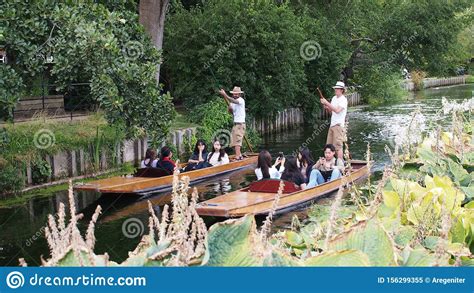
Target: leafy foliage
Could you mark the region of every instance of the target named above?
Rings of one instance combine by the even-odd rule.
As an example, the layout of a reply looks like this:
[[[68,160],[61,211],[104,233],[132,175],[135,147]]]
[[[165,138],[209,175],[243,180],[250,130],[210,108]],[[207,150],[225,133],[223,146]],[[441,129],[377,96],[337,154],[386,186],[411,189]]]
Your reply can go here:
[[[218,87],[230,88],[234,85],[241,85],[246,95],[246,106],[251,114],[261,117],[270,116],[287,106],[304,104],[306,93],[304,67],[304,61],[299,54],[300,46],[305,40],[305,33],[300,20],[286,4],[277,5],[271,0],[251,1],[231,0],[233,1],[208,1],[189,10],[178,7],[168,19],[165,30],[164,56],[166,56],[163,66],[164,73],[174,97],[181,100],[191,109],[212,100]]]
[[[174,116],[170,94],[162,95],[155,79],[155,72],[161,56],[153,46],[138,21],[138,13],[127,9],[116,9],[112,11],[102,4],[86,2],[28,2],[14,1],[3,4],[4,16],[2,20],[5,25],[5,33],[1,35],[0,43],[5,44],[11,66],[4,70],[8,74],[2,74],[2,83],[6,85],[8,103],[1,102],[8,105],[7,112],[11,111],[21,92],[20,85],[29,85],[39,75],[47,72],[51,81],[56,85],[56,91],[65,92],[71,83],[85,82],[89,84],[93,101],[84,99],[84,103],[96,103],[105,111],[108,121],[113,124],[124,124],[129,136],[136,135],[140,128],[145,129],[154,140],[162,140],[167,133],[170,122]]]

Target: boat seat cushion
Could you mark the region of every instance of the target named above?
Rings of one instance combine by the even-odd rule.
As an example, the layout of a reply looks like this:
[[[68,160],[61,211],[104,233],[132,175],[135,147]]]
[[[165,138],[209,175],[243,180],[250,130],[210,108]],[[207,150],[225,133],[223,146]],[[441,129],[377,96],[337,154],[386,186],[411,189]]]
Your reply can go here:
[[[277,193],[279,188],[280,183],[282,180],[275,179],[263,179],[261,180],[250,184],[249,189],[250,192],[258,192],[273,193]],[[300,190],[300,189],[296,187],[294,183],[287,181],[283,180],[284,181],[284,188],[283,192],[284,194],[291,193],[295,192]]]
[[[164,169],[158,168],[154,168],[148,167],[150,168],[142,168],[138,169],[134,175],[136,177],[162,177],[171,175],[172,174],[168,171]]]

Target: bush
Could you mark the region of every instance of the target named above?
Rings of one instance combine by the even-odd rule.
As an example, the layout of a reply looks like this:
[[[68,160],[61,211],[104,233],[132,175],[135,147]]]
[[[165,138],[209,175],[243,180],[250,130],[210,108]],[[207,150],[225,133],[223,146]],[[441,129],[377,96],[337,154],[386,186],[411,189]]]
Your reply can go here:
[[[364,68],[357,72],[357,79],[354,79],[353,82],[360,85],[358,91],[363,99],[371,104],[377,104],[394,102],[403,97],[404,91],[401,86],[402,81],[399,73],[393,73],[389,70],[383,67],[371,66],[373,67]]]
[[[42,159],[37,159],[31,164],[32,178],[33,184],[39,184],[47,182],[48,178],[52,175],[52,171],[51,167],[48,162]]]
[[[225,134],[225,131],[230,131],[233,125],[232,122],[232,115],[228,113],[226,104],[222,98],[216,98],[205,104],[201,106],[199,113],[195,114],[200,116],[200,121],[196,121],[201,125],[198,129],[198,133],[197,137],[204,140],[210,144],[214,140],[215,136],[221,134]]]
[[[1,194],[10,193],[17,193],[21,191],[25,185],[25,178],[24,174],[20,172],[16,166],[10,165],[1,165],[0,180],[0,188]]]

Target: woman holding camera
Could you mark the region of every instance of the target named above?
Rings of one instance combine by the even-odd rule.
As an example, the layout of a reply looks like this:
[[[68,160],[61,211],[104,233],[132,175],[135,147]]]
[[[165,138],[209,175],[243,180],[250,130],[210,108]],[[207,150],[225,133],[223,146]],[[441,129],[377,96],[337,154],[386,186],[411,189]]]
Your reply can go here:
[[[257,177],[257,180],[266,179],[280,179],[282,174],[285,169],[284,165],[285,163],[285,159],[282,153],[281,153],[272,166],[272,158],[270,154],[267,150],[263,150],[259,153],[257,167],[255,170],[255,173]],[[278,164],[281,166],[277,169]]]

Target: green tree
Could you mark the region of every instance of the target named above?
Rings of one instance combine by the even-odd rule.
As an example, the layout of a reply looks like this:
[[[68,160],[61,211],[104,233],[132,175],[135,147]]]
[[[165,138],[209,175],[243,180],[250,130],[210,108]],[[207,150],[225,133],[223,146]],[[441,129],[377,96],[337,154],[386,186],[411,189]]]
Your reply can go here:
[[[2,25],[5,29],[0,42],[4,44],[7,50],[11,67],[22,80],[24,85],[28,85],[40,74],[46,71],[55,84],[57,91],[65,93],[70,83],[85,82],[90,83],[90,91],[93,98],[92,102],[98,104],[105,112],[110,123],[125,125],[128,134],[133,135],[143,129],[157,141],[165,137],[174,114],[170,95],[162,95],[155,79],[156,69],[160,59],[160,55],[139,23],[137,13],[126,8],[111,11],[105,5],[87,2],[71,2],[15,1],[3,3],[4,16]],[[128,1],[124,1],[124,5],[128,7]]]
[[[165,30],[163,74],[166,82],[175,98],[184,102],[189,109],[196,109],[216,96],[216,88],[221,87],[230,88],[234,85],[241,85],[246,94],[247,106],[251,114],[261,117],[271,115],[288,106],[303,106],[307,100],[306,79],[304,69],[305,60],[300,56],[300,47],[306,38],[301,19],[297,17],[287,5],[277,5],[272,1],[219,0],[206,2],[187,10],[182,7],[177,7],[173,14],[169,16]],[[196,121],[201,119],[200,111],[194,111]]]

